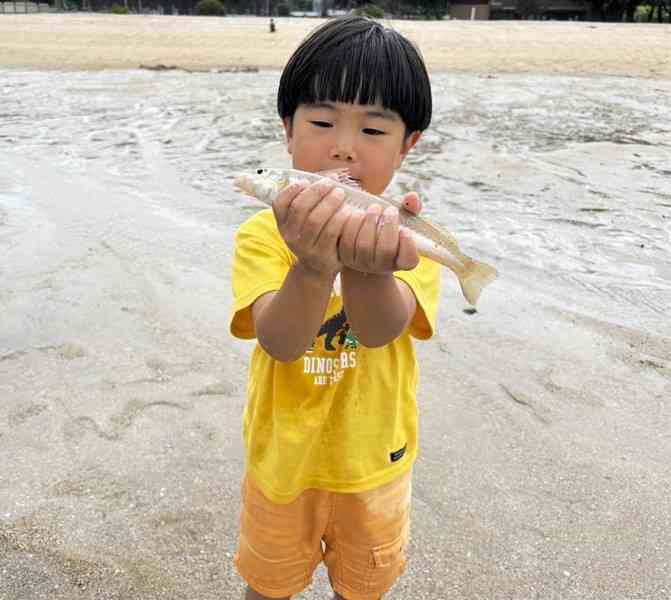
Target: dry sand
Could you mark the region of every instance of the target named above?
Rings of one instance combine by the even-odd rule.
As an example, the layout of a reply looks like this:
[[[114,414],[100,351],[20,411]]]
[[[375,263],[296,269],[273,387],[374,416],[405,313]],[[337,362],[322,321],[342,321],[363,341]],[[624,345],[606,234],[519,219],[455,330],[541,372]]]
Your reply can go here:
[[[277,18],[277,34],[269,35],[267,19],[252,17],[215,18],[174,16],[125,16],[82,14],[50,14],[46,15],[7,15],[0,19],[0,66],[71,70],[116,68],[125,69],[157,64],[176,65],[191,69],[209,69],[244,65],[262,68],[281,68],[300,40],[322,21],[317,19]],[[671,29],[668,25],[571,22],[487,22],[445,21],[439,22],[389,21],[391,25],[418,42],[432,71],[606,75],[671,78]]]

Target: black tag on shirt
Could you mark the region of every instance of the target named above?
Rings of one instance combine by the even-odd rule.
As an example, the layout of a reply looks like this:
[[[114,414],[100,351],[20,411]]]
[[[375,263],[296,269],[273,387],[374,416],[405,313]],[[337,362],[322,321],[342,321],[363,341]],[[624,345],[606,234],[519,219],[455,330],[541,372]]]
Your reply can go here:
[[[390,459],[392,463],[397,461],[401,459],[404,455],[406,451],[407,447],[407,443],[405,446],[398,450],[390,453]]]

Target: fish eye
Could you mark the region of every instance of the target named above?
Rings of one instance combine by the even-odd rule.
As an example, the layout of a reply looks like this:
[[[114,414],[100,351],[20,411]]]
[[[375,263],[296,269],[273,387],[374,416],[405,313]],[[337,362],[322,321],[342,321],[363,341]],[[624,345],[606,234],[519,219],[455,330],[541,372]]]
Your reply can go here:
[[[259,168],[258,170],[257,168],[257,174],[260,175],[264,173],[264,169],[263,168]]]

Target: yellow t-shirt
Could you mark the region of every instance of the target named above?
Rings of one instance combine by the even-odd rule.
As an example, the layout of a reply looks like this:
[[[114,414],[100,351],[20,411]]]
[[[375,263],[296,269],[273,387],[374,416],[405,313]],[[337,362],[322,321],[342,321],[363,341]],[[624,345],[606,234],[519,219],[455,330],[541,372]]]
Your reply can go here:
[[[321,328],[312,347],[297,361],[286,363],[275,361],[257,343],[251,361],[248,385],[248,399],[244,416],[244,434],[248,472],[269,498],[278,503],[289,503],[305,489],[314,488],[342,492],[360,492],[378,487],[397,478],[409,469],[416,458],[418,421],[416,399],[418,372],[411,335],[422,340],[432,336],[435,324],[440,284],[440,266],[422,258],[415,270],[397,272],[396,276],[411,286],[419,305],[408,331],[382,348],[367,348],[360,345],[349,330],[341,297],[334,291],[330,299]],[[235,337],[250,339],[255,337],[251,309],[255,299],[268,292],[278,290],[296,259],[280,235],[272,211],[266,208],[242,224],[237,234],[233,270],[234,310],[230,330]]]

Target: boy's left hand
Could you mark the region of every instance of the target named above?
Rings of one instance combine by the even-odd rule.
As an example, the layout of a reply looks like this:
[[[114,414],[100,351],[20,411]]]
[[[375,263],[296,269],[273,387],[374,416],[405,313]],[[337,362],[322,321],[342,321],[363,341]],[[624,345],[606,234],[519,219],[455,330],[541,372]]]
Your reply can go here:
[[[399,214],[395,208],[388,208],[383,212],[381,205],[373,205],[365,212],[355,212],[349,218],[343,229],[338,248],[340,258],[344,266],[364,273],[388,273],[399,270],[410,270],[415,268],[420,260],[411,232],[399,228]],[[422,207],[421,201],[416,193],[410,192],[403,197],[404,209],[418,215]]]

